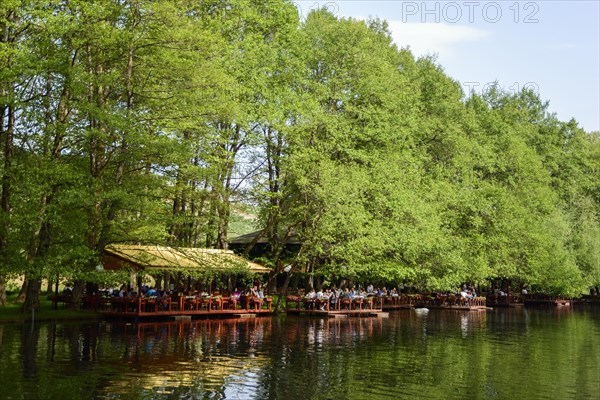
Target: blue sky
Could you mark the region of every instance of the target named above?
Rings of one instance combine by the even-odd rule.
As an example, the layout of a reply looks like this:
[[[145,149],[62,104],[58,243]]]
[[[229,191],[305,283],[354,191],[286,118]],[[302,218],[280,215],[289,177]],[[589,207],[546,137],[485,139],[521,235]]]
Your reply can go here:
[[[473,90],[480,93],[484,86],[497,81],[500,86],[509,91],[518,90],[525,86],[537,90],[542,99],[550,101],[550,110],[562,120],[576,119],[586,131],[600,130],[600,0],[574,1],[404,1],[397,0],[379,1],[353,0],[315,1],[295,0],[300,12],[305,15],[313,8],[326,7],[339,16],[359,18],[378,17],[388,21],[395,41],[401,47],[409,46],[415,55],[436,54],[438,61],[449,75],[460,82],[466,92]]]

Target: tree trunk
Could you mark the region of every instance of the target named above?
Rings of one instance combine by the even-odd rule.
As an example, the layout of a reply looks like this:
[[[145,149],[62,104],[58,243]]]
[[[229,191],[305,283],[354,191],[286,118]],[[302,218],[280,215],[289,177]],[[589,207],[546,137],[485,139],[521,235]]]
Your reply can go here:
[[[38,310],[40,305],[40,292],[42,284],[41,279],[32,279],[27,281],[27,286],[26,297],[24,303],[22,304],[21,311],[25,313],[30,313],[34,310]]]
[[[10,203],[11,182],[10,173],[12,161],[14,128],[15,120],[15,111],[12,103],[14,95],[14,82],[4,81],[0,87],[0,99],[7,100],[0,105],[0,141],[4,136],[3,145],[4,166],[1,181],[0,236],[0,306],[6,305],[6,277],[2,270],[9,263],[8,248],[8,236],[10,229],[10,214],[11,210]],[[7,23],[0,24],[0,43],[12,48],[16,40],[14,36],[14,28]],[[6,12],[7,19],[16,24],[17,18],[17,14],[16,10],[7,9]],[[12,64],[10,55],[5,65],[10,69]]]
[[[290,271],[288,272],[281,291],[278,298],[277,302],[274,308],[274,313],[279,313],[282,306],[284,300],[286,299],[289,285],[291,279],[293,274],[297,269],[297,264],[299,259],[303,252],[303,247],[301,247],[297,255],[296,260],[292,263]]]
[[[21,304],[25,302],[26,297],[28,289],[27,290],[29,281],[28,279],[24,279],[24,281],[17,297],[17,303],[21,303]]]
[[[170,273],[168,272],[164,272],[164,285],[163,289],[166,291],[170,291]]]
[[[4,268],[8,264],[9,258],[8,253],[8,236],[10,229],[10,219],[11,207],[10,203],[11,187],[11,180],[10,173],[12,161],[13,147],[13,141],[15,118],[15,113],[14,106],[11,104],[7,107],[8,111],[8,118],[6,130],[4,130],[4,112],[0,121],[0,131],[4,131],[4,169],[2,179],[1,201],[0,217],[0,261],[5,265],[1,265],[0,268]],[[0,278],[0,306],[6,305],[6,287],[5,282],[6,278],[3,274]],[[2,88],[2,94],[10,94]],[[10,92],[13,92],[12,86]]]
[[[27,284],[22,311],[29,312],[33,309],[39,309],[39,301],[41,289],[41,281],[42,277],[39,268],[36,264],[36,260],[42,260],[48,252],[50,247],[50,224],[44,220],[47,206],[50,202],[51,196],[42,195],[40,200],[41,224],[34,230],[27,248],[27,258],[30,268],[26,274],[26,280],[23,285]],[[52,191],[56,191],[55,187]]]
[[[275,303],[274,312],[279,314],[280,310],[280,309],[283,305],[283,301],[287,298],[288,289],[293,273],[292,274],[293,269],[292,267],[292,269],[287,275],[283,285],[276,304]]]
[[[86,285],[86,281],[79,279],[75,281],[72,294],[72,302],[69,306],[70,309],[73,310],[79,309],[82,303],[84,293]]]
[[[98,284],[90,282],[86,282],[86,294],[89,296],[94,295],[98,293]]]
[[[0,276],[0,307],[3,306],[5,306],[7,302],[6,287],[6,281],[4,275]]]
[[[221,196],[223,197],[220,204],[217,205],[218,216],[217,233],[217,240],[216,247],[220,249],[228,249],[228,245],[227,238],[228,228],[230,217],[230,203],[229,194]],[[224,190],[228,192],[228,188]]]

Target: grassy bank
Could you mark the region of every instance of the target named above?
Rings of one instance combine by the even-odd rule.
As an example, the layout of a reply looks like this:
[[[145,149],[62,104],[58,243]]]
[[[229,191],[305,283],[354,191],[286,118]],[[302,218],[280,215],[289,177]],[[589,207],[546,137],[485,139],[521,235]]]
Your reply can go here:
[[[52,302],[48,300],[46,295],[42,293],[40,300],[40,309],[35,312],[34,319],[40,321],[67,320],[94,319],[99,316],[93,311],[72,311],[61,307],[56,310],[52,309]],[[22,322],[31,320],[31,314],[21,312],[21,304],[16,301],[17,297],[17,294],[8,295],[8,301],[5,307],[0,307],[0,323],[11,322]]]

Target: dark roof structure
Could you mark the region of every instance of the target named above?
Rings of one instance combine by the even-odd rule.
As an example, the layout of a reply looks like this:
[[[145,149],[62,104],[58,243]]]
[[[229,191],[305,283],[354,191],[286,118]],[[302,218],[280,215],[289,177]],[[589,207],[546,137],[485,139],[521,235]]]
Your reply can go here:
[[[268,239],[266,235],[262,235],[261,237],[257,237],[263,233],[263,231],[256,231],[251,233],[239,236],[228,240],[228,244],[241,245],[246,245],[254,242],[257,244],[263,244],[263,245],[268,243]],[[292,231],[289,238],[286,240],[286,244],[291,245],[300,245],[300,242],[298,238],[296,233]],[[283,231],[281,237],[285,235]]]

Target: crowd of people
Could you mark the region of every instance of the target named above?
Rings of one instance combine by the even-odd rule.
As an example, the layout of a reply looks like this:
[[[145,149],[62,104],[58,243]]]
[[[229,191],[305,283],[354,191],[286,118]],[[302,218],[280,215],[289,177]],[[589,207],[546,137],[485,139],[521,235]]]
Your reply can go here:
[[[335,286],[325,289],[326,290],[320,289],[316,292],[314,288],[306,294],[307,298],[311,299],[328,300],[326,299],[334,300],[346,298],[348,299],[361,298],[366,298],[370,296],[398,296],[398,292],[396,288],[388,290],[384,287],[382,289],[378,288],[374,288],[371,284],[366,289],[353,287],[351,288],[346,287],[345,289],[338,288]]]
[[[135,300],[138,299],[154,299],[161,300],[161,307],[172,307],[168,304],[178,304],[183,311],[183,304],[188,304],[195,299],[210,301],[210,307],[214,306],[218,309],[225,304],[233,304],[235,309],[237,305],[242,309],[246,309],[250,307],[255,307],[260,308],[265,301],[269,304],[270,299],[264,293],[259,284],[240,290],[236,289],[232,291],[221,292],[217,291],[210,293],[205,290],[197,290],[191,289],[187,290],[181,287],[177,290],[167,290],[150,286],[144,285],[138,288],[134,288],[124,283],[119,289],[113,288],[100,290],[100,294],[106,298],[115,298]]]
[[[140,288],[141,297],[150,298],[156,298],[174,296],[201,297],[222,296],[220,292],[214,292],[212,295],[205,290],[185,290],[183,287],[176,290],[172,287],[168,290],[153,287],[153,286],[144,285]],[[236,289],[226,296],[237,300],[241,300],[254,297],[262,300],[265,298],[265,294],[259,285],[255,285],[242,290]],[[111,288],[101,290],[101,294],[108,297],[118,297],[122,298],[127,297],[138,297],[138,289],[124,284],[119,289]]]
[[[361,287],[341,288],[337,288],[335,285],[330,288],[316,290],[312,289],[304,295],[305,299],[310,301],[314,301],[318,300],[322,303],[329,302],[331,307],[335,308],[340,300],[344,300],[367,299],[371,297],[383,297],[385,296],[398,297],[400,292],[395,288],[389,290],[385,287],[381,288],[375,288],[371,284],[365,289]],[[325,305],[321,305],[322,309]]]

